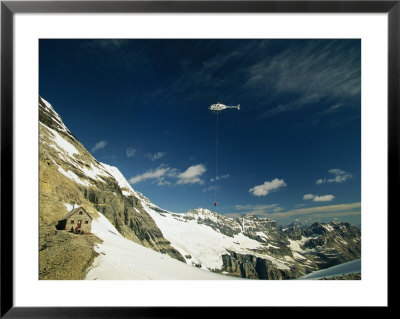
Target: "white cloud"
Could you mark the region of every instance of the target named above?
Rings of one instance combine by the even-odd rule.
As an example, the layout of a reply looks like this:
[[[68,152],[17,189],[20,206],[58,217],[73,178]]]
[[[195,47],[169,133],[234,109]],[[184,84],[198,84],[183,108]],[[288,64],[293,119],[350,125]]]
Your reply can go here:
[[[330,168],[329,173],[336,175],[334,178],[330,179],[328,179],[328,182],[336,182],[340,183],[345,181],[350,178],[352,178],[352,174],[351,174],[340,169],[331,169]]]
[[[203,182],[200,178],[200,177],[206,170],[205,166],[203,164],[199,164],[197,165],[191,166],[184,172],[179,174],[178,177],[177,184],[194,184],[196,183],[203,184]]]
[[[128,147],[126,151],[126,156],[129,158],[134,156],[136,152],[136,149],[132,148],[133,147]]]
[[[352,174],[341,169],[330,169],[328,172],[336,176],[332,177],[334,178],[326,179],[328,178],[318,179],[316,182],[316,184],[322,184],[327,182],[330,183],[334,182],[339,183],[344,182],[349,179],[353,177]]]
[[[314,202],[324,202],[331,201],[336,197],[333,195],[325,195],[321,196],[315,196],[313,199]]]
[[[163,164],[158,167],[159,168],[153,169],[151,169],[142,174],[136,176],[129,179],[129,183],[134,184],[138,183],[145,180],[154,180],[156,181],[158,185],[165,185],[170,183],[164,179],[167,177],[172,177],[176,176],[176,169],[171,168],[164,164]]]
[[[102,149],[107,145],[107,141],[105,140],[103,140],[99,142],[95,144],[95,145],[91,150],[92,153],[96,152],[98,150]]]
[[[269,192],[274,191],[280,188],[281,187],[287,186],[283,179],[278,179],[276,178],[271,181],[265,181],[263,184],[254,186],[253,188],[249,189],[249,191],[252,195],[257,196],[266,196]]]
[[[165,164],[161,164],[160,166],[154,169],[150,169],[143,173],[130,178],[129,181],[130,184],[135,184],[143,181],[150,180],[158,185],[158,186],[171,185],[176,181],[176,184],[203,184],[203,180],[201,180],[201,176],[206,170],[205,166],[202,164],[192,166],[187,169],[183,173],[179,173],[179,170],[175,168],[172,168]]]
[[[325,202],[333,200],[336,197],[333,195],[324,195],[320,196],[311,194],[305,194],[303,197],[304,200],[311,200],[311,199],[315,202]]]
[[[337,175],[342,175],[346,173],[344,170],[338,169],[331,169],[327,172]]]
[[[146,156],[148,158],[152,161],[155,161],[162,158],[162,157],[166,155],[166,152],[156,152],[158,153],[150,154],[152,153],[147,153]]]

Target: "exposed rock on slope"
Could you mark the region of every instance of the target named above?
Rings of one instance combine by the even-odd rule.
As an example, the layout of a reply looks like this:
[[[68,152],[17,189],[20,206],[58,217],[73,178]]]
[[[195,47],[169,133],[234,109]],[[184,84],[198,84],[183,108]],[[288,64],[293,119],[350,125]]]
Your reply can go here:
[[[42,226],[39,239],[39,279],[44,280],[81,280],[85,278],[87,271],[97,255],[93,248],[93,244],[102,242],[96,236],[89,234],[84,236],[77,234],[70,233],[66,231],[55,231],[55,227],[51,226]]]
[[[272,261],[252,255],[248,254],[244,255],[229,251],[230,254],[226,254],[222,256],[223,265],[221,271],[228,274],[244,278],[257,279],[289,279],[296,278],[296,274],[286,269],[282,269],[275,266]]]

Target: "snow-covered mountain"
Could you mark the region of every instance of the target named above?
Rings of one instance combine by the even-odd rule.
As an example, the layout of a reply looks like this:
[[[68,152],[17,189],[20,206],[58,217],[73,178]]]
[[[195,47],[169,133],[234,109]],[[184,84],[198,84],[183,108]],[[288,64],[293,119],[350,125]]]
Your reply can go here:
[[[165,259],[170,267],[186,266],[182,269],[195,269],[202,272],[212,271],[244,278],[275,279],[297,278],[313,271],[359,258],[361,253],[361,232],[355,227],[345,223],[335,222],[324,224],[315,223],[309,226],[290,225],[283,229],[273,220],[254,216],[244,216],[240,218],[230,218],[209,210],[200,208],[192,210],[184,214],[178,214],[164,210],[154,204],[142,194],[134,190],[117,168],[97,161],[84,147],[67,128],[50,104],[39,97],[40,131],[40,226],[53,225],[74,205],[82,206],[95,217],[93,232],[104,242],[95,248],[101,252],[94,262],[88,274],[88,278],[113,279],[122,277],[136,279],[140,277],[157,279],[170,278],[189,278],[166,273],[160,276],[158,268],[163,266]],[[139,255],[147,256],[140,244],[155,251],[145,258],[148,272],[141,272],[133,266]],[[119,271],[106,270],[119,268],[129,269],[125,274],[111,275]],[[119,258],[124,262],[114,263]],[[182,270],[182,274],[191,272]],[[155,272],[150,269],[152,264]]]
[[[355,258],[360,256],[360,234],[357,228],[348,224],[337,222],[326,224],[315,223],[309,226],[292,225],[282,230],[276,222],[267,218],[259,218],[255,216],[245,216],[234,219],[200,208],[188,212],[184,214],[177,214],[163,210],[149,201],[141,204],[145,211],[153,218],[165,237],[174,248],[178,250],[188,263],[202,268],[247,278],[272,279],[284,279],[295,278],[318,269],[329,267]]]

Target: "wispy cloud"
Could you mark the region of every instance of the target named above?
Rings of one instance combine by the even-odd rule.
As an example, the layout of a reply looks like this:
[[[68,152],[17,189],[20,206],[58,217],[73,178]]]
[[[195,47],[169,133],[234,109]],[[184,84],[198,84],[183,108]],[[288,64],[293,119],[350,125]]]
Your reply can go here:
[[[316,183],[317,184],[319,185],[325,183],[331,183],[335,182],[336,183],[340,183],[344,182],[349,179],[353,177],[352,174],[341,169],[329,169],[331,170],[327,171],[335,176],[332,178],[322,178],[317,180]]]
[[[320,196],[311,194],[305,194],[303,197],[304,200],[311,200],[311,199],[315,202],[324,202],[331,201],[336,197],[333,195],[324,195]]]
[[[234,63],[234,61],[239,61],[247,51],[249,44],[239,49],[228,52],[224,51],[208,59],[200,64],[196,64],[195,68],[193,69],[194,64],[192,63],[186,62],[183,66],[186,71],[188,67],[192,68],[190,72],[183,72],[183,75],[175,82],[174,87],[179,88],[179,87],[184,88],[190,83],[190,85],[201,86],[208,86],[217,87],[222,86],[227,82],[221,75],[221,70],[227,65]],[[236,72],[231,68],[229,69],[233,72]]]
[[[253,188],[249,189],[249,191],[252,195],[260,197],[261,196],[265,196],[271,192],[274,191],[278,190],[279,188],[287,186],[283,179],[280,179],[276,178],[271,181],[265,181],[263,184],[254,186]]]
[[[256,215],[265,216],[271,218],[287,218],[289,217],[306,215],[311,216],[315,218],[324,217],[330,217],[358,215],[360,214],[361,202],[354,202],[356,203],[345,204],[329,205],[305,208],[296,209],[292,210],[277,212],[260,212]]]
[[[136,153],[136,149],[132,148],[133,147],[128,147],[126,150],[126,155],[128,158],[133,157]]]
[[[129,40],[123,39],[95,39],[88,41],[84,42],[83,46],[87,48],[97,49],[108,51],[120,49],[123,45],[127,44]]]
[[[320,95],[313,93],[308,94],[310,95],[304,95],[297,98],[289,103],[284,104],[280,104],[267,110],[266,112],[261,115],[261,117],[267,118],[282,113],[299,109],[308,104],[317,102],[321,99]]]
[[[335,101],[328,112],[334,112],[336,108],[343,107],[342,101],[351,98],[359,99],[361,87],[360,53],[357,47],[346,49],[346,42],[328,41],[309,41],[307,45],[294,45],[277,55],[267,55],[262,60],[247,69],[248,79],[246,83],[247,87],[254,89],[265,90],[268,86],[274,94],[290,94],[291,99],[284,103],[276,103],[275,107],[269,100],[270,107],[261,116],[270,117],[282,113],[300,109],[310,104],[319,102],[323,99]]]
[[[210,186],[205,188],[203,188],[203,192],[208,192],[213,191],[217,189],[218,191],[219,187],[215,185]]]
[[[152,153],[147,153],[146,156],[148,158],[152,161],[156,161],[156,160],[160,159],[166,155],[166,152],[156,152],[158,153],[150,154]]]
[[[309,123],[313,125],[317,125],[322,120],[328,121],[329,124],[335,126],[342,125],[357,119],[360,119],[359,103],[347,103],[343,102],[334,104],[326,108],[316,112],[312,117]],[[352,111],[349,110],[352,109]]]
[[[315,196],[313,199],[314,202],[326,202],[331,201],[336,197],[333,195],[325,195],[321,196]]]
[[[351,204],[344,204],[338,205],[324,206],[294,210],[282,212],[273,212],[260,210],[256,210],[248,212],[229,213],[224,216],[235,218],[240,217],[244,215],[255,215],[261,217],[266,217],[272,219],[280,220],[284,220],[288,218],[296,218],[293,220],[301,221],[307,223],[321,219],[333,219],[338,217],[342,217],[357,216],[361,214],[360,208],[362,203],[355,203]]]
[[[277,204],[257,205],[236,205],[235,208],[241,212],[228,214],[226,215],[233,218],[238,217],[245,215],[255,215],[261,217],[265,217],[277,220],[297,219],[312,221],[318,220],[319,218],[324,219],[331,219],[337,217],[358,216],[361,212],[361,202],[355,202],[355,203],[320,206],[294,209],[292,210],[285,210]]]
[[[342,103],[338,103],[336,104],[331,106],[324,112],[325,114],[337,112],[340,109],[344,107],[344,104]]]
[[[219,181],[217,180],[226,179],[230,177],[230,176],[229,174],[225,174],[225,175],[218,176],[215,178],[211,178],[210,181],[213,182],[216,180]]]
[[[91,150],[92,154],[93,153],[99,150],[104,148],[107,144],[108,142],[105,140],[101,140],[103,141],[100,141],[97,143],[95,145]]]
[[[323,213],[319,214],[319,213],[311,215],[312,216],[306,216],[309,218],[313,217],[316,218],[328,218],[326,217],[332,218],[353,216],[357,216],[360,215],[360,211],[340,211],[342,212],[337,212],[326,214],[328,213]]]
[[[165,79],[160,85],[150,91],[145,91],[135,98],[145,102],[162,96],[164,104],[175,105],[177,95],[180,101],[190,102],[199,97],[203,99],[215,99],[216,93],[227,103],[239,103],[246,100],[260,101],[265,107],[261,116],[271,116],[300,109],[308,105],[323,100],[333,106],[341,104],[343,108],[350,104],[343,104],[344,100],[359,98],[361,85],[360,48],[356,40],[253,40],[177,41],[175,47],[191,53],[176,64],[177,76]],[[101,62],[114,65],[118,64],[121,69],[135,71],[149,71],[159,68],[158,63],[147,54],[160,44],[150,40],[141,43],[141,48],[130,49],[134,41],[122,39],[100,39],[85,42],[85,48],[94,54],[100,51],[111,51],[120,55],[120,59],[108,59],[101,54]],[[175,49],[164,46],[162,64],[176,55]],[[180,93],[190,91],[190,97]],[[223,94],[231,87],[229,94]]]
[[[178,177],[177,184],[193,184],[197,183],[202,184],[205,182],[200,178],[206,170],[206,167],[202,164],[197,164],[199,165],[194,165],[190,167],[184,172],[179,174]]]
[[[235,209],[238,210],[242,211],[242,213],[250,214],[265,213],[271,213],[280,211],[284,208],[281,207],[277,204],[265,204],[263,205],[235,205]]]
[[[279,206],[278,204],[265,204],[253,205],[248,204],[244,205],[235,205],[235,209],[239,211],[240,212],[232,212],[225,215],[226,216],[234,218],[239,217],[245,215],[265,215],[282,211],[284,208]]]

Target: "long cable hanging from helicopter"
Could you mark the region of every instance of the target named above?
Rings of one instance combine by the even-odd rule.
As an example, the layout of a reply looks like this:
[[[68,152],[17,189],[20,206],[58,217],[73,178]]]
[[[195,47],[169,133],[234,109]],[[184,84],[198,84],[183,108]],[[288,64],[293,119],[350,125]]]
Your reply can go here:
[[[219,131],[219,112],[226,109],[236,109],[240,110],[240,104],[239,104],[235,106],[228,106],[218,102],[219,103],[213,104],[208,108],[211,110],[216,112],[216,150],[215,171],[215,178],[214,183],[215,181],[214,190],[214,206],[217,206],[217,194],[218,166],[218,151]]]
[[[217,175],[218,167],[218,119],[219,111],[217,111],[216,114],[216,153],[215,170],[215,176],[214,195],[214,206],[218,205],[217,204],[217,181],[218,173]]]

